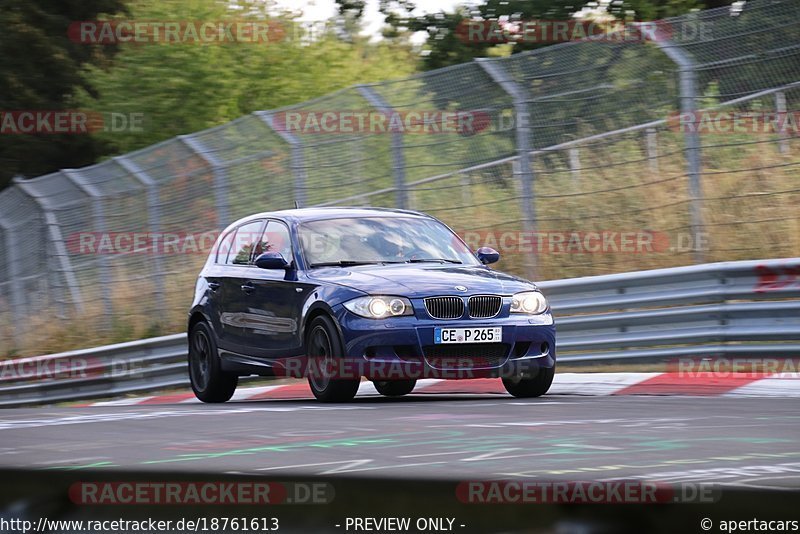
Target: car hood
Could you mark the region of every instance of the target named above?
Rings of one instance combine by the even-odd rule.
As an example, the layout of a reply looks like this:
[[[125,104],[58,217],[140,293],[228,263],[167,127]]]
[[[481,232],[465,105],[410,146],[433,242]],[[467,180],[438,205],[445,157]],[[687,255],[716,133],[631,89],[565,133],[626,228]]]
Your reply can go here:
[[[413,297],[459,294],[467,295],[484,294],[510,295],[520,291],[535,289],[535,285],[528,281],[480,266],[459,266],[435,264],[415,265],[360,266],[349,268],[334,267],[314,269],[309,275],[316,280],[342,285],[371,294],[383,294]],[[456,289],[456,285],[466,287],[466,291]]]

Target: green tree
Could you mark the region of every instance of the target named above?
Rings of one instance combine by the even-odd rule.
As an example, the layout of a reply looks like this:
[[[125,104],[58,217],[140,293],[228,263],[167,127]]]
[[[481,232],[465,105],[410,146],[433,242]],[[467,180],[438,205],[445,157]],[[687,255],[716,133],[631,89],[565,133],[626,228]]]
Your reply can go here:
[[[97,95],[96,88],[83,66],[94,64],[101,65],[117,50],[111,47],[100,49],[83,45],[69,40],[68,31],[71,21],[93,20],[102,14],[110,14],[124,12],[123,0],[0,0],[0,17],[4,22],[0,42],[0,110],[7,112],[26,110],[48,111],[74,109],[77,105],[76,94],[80,92]],[[6,186],[14,175],[35,176],[61,168],[81,166],[92,162],[106,150],[101,141],[88,135],[3,135],[0,139],[0,189]]]
[[[550,43],[511,39],[508,43],[470,40],[463,30],[466,22],[472,19],[484,21],[514,20],[568,20],[577,12],[586,7],[597,7],[597,2],[588,0],[488,0],[474,7],[464,5],[451,12],[430,13],[414,18],[404,19],[387,15],[386,22],[396,30],[399,25],[414,32],[422,31],[428,34],[423,53],[424,58],[423,65],[428,70],[469,61],[473,58],[512,54],[549,45]],[[622,0],[605,4],[605,11],[619,20],[656,20],[683,14],[692,10],[719,7],[732,4],[734,0]]]
[[[109,70],[91,68],[91,75],[98,89],[99,96],[84,95],[85,106],[104,112],[139,113],[144,115],[144,128],[139,132],[99,133],[98,137],[111,144],[118,153],[134,150],[177,135],[190,133],[227,122],[256,110],[265,110],[305,101],[353,84],[409,75],[417,70],[417,60],[409,45],[384,42],[372,43],[367,39],[354,36],[346,40],[338,36],[333,23],[321,34],[307,34],[291,13],[270,14],[256,9],[259,3],[241,2],[239,12],[231,12],[228,6],[215,0],[196,0],[165,3],[149,0],[140,0],[131,7],[133,18],[145,20],[223,20],[227,18],[261,20],[269,18],[284,29],[285,37],[266,43],[187,44],[164,43],[123,46]]]

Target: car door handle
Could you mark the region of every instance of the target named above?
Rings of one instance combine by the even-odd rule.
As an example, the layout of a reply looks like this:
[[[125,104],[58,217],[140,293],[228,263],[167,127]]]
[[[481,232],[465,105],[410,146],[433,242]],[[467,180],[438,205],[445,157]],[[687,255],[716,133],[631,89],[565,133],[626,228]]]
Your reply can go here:
[[[241,286],[241,290],[246,293],[248,294],[252,293],[255,289],[255,286],[251,283],[246,283]]]
[[[213,292],[218,290],[220,286],[220,283],[216,282],[208,282],[208,288]]]

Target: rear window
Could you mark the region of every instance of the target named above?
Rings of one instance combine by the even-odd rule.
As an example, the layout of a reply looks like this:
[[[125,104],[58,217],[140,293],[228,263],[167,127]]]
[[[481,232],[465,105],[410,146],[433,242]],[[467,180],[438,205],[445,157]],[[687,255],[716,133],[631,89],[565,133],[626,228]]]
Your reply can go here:
[[[248,265],[251,263],[254,247],[259,241],[264,223],[263,221],[255,221],[241,226],[236,230],[226,259],[225,264],[230,265]]]

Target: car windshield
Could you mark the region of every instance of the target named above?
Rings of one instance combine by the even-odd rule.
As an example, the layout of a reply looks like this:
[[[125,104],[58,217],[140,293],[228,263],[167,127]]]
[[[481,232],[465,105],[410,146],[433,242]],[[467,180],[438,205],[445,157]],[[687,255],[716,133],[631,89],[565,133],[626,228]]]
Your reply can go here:
[[[343,218],[319,220],[300,224],[299,236],[307,264],[311,266],[386,263],[412,263],[433,262],[470,265],[480,265],[479,261],[464,243],[444,225],[431,219],[411,217],[371,217],[367,218]]]

